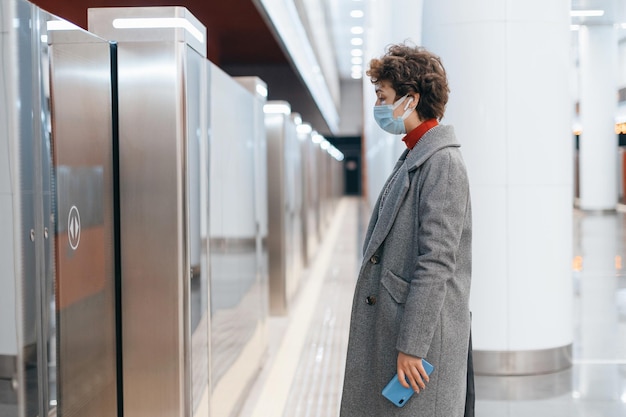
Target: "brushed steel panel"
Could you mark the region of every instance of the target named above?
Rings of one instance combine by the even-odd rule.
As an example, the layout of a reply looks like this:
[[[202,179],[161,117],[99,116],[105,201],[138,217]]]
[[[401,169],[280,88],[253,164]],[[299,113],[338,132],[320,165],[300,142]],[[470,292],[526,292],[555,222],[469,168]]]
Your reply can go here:
[[[58,19],[25,1],[4,1],[0,7],[0,20],[2,24],[2,56],[0,98],[2,102],[2,138],[0,142],[3,151],[0,159],[6,160],[0,178],[0,191],[2,198],[3,221],[9,221],[11,225],[3,235],[8,238],[1,246],[6,249],[12,261],[7,276],[14,284],[9,307],[14,311],[14,315],[2,315],[2,319],[14,321],[11,343],[17,351],[10,353],[16,357],[14,373],[11,377],[16,387],[15,406],[10,412],[2,408],[2,414],[26,416],[45,415],[54,410],[56,402],[56,326],[55,315],[54,198],[52,159],[49,65],[50,50],[46,40],[48,36],[47,22]]]
[[[206,67],[206,60],[192,49],[188,47],[185,52],[185,88],[186,132],[187,148],[186,161],[188,234],[189,256],[192,270],[188,302],[184,310],[190,310],[189,325],[189,333],[185,338],[186,348],[190,362],[187,366],[191,371],[190,391],[191,403],[191,415],[196,416],[209,408],[210,359],[209,322],[209,276],[207,239],[207,233],[203,230],[202,213],[208,213],[207,193],[201,191],[202,184],[206,184],[208,152],[206,129],[207,124]]]
[[[53,113],[52,130],[54,157],[56,217],[55,239],[56,303],[58,318],[56,325],[57,337],[57,411],[59,415],[108,417],[117,416],[117,389],[115,319],[115,270],[113,212],[113,178],[111,76],[111,60],[109,43],[81,30],[51,31],[47,37],[50,44],[51,101]],[[80,230],[75,221],[80,218]]]
[[[318,227],[319,197],[319,187],[318,182],[319,178],[318,169],[315,158],[317,145],[313,142],[310,136],[304,141],[305,149],[303,156],[305,162],[305,172],[304,177],[306,201],[304,204],[304,216],[303,221],[306,225],[306,234],[305,239],[307,243],[306,248],[307,248],[306,255],[310,261],[312,260],[317,250],[320,239]]]
[[[188,403],[185,371],[186,359],[184,339],[187,329],[185,303],[189,277],[189,265],[186,252],[185,161],[185,116],[183,67],[186,45],[178,43],[148,42],[136,43],[128,42],[118,44],[119,116],[120,142],[120,196],[122,259],[122,301],[124,401],[124,415],[146,415],[158,417],[185,416]]]
[[[1,219],[11,223],[1,228],[8,231],[4,238],[12,259],[4,279],[13,280],[13,297],[8,303],[15,313],[3,316],[0,320],[11,320],[13,332],[8,337],[11,352],[6,352],[15,356],[15,373],[11,376],[17,390],[12,393],[14,404],[7,410],[2,403],[3,415],[28,417],[37,415],[47,411],[47,382],[46,342],[43,331],[44,323],[41,295],[43,291],[46,265],[43,231],[44,202],[42,166],[48,139],[45,123],[49,120],[49,110],[45,102],[47,72],[42,68],[45,64],[43,54],[48,47],[40,41],[41,23],[46,16],[31,4],[24,1],[4,1],[0,8],[0,19],[3,23],[1,78],[3,124],[0,145],[5,148],[8,165],[3,165],[4,180],[0,180],[3,190],[3,210],[9,207],[10,215]],[[6,391],[7,385],[3,384],[0,390]]]
[[[310,170],[307,151],[308,151],[308,143],[312,135],[298,132],[298,136],[300,152],[300,157],[302,169],[302,174],[300,180],[300,187],[302,191],[302,203],[300,208],[301,226],[301,246],[303,267],[307,267],[311,258],[309,257],[309,253],[312,249],[312,245],[309,241],[309,235],[311,234],[309,230],[310,226],[308,220],[308,213],[310,209],[311,198],[310,197],[310,190],[308,184],[308,179],[310,174]]]
[[[204,407],[199,400],[205,376],[191,373],[191,366],[207,367],[208,333],[208,320],[203,320],[208,298],[207,274],[206,235],[201,229],[206,210],[202,202],[204,176],[196,171],[204,167],[199,153],[206,151],[205,91],[201,61],[206,49],[206,30],[186,9],[179,7],[109,8],[89,10],[89,29],[105,38],[118,40],[118,71],[119,89],[121,242],[124,409],[125,415],[174,416],[191,416]],[[117,24],[128,18],[164,18],[172,18],[175,27],[124,28]],[[182,28],[182,21],[200,31],[200,37],[190,38],[194,31]]]
[[[21,271],[21,239],[19,238],[20,222],[19,212],[14,209],[20,194],[13,191],[18,190],[20,167],[16,151],[18,146],[16,124],[16,104],[18,100],[18,91],[16,84],[19,66],[15,59],[15,31],[9,31],[10,23],[15,17],[14,2],[1,2],[0,7],[0,178],[0,263],[3,267],[3,272],[0,276],[0,380],[7,381],[0,386],[0,415],[17,416],[17,396],[10,383],[11,379],[15,377],[18,369],[17,357],[18,349],[17,330],[16,287]]]
[[[328,160],[326,152],[319,147],[316,148],[318,171],[320,173],[319,182],[319,208],[320,206],[319,215],[319,228],[320,236],[323,237],[329,224],[330,220],[329,197],[329,172]]]
[[[546,349],[526,351],[485,351],[477,350],[473,351],[474,368],[477,375],[490,375],[507,376],[532,375],[556,372],[566,369],[572,366],[572,344]]]
[[[268,172],[268,227],[270,310],[270,314],[281,315],[287,314],[289,302],[297,288],[302,265],[300,210],[301,200],[299,188],[301,171],[300,153],[295,124],[290,116],[280,113],[267,113],[265,118],[268,144],[267,162]]]
[[[286,202],[286,189],[284,185],[285,166],[284,143],[284,125],[287,121],[285,115],[277,113],[268,113],[265,118],[267,136],[268,200],[268,243],[269,265],[269,307],[271,315],[283,315],[287,313],[287,265],[286,254],[287,242],[285,242],[287,209]]]
[[[302,237],[302,217],[301,213],[302,207],[302,163],[299,139],[298,138],[295,119],[296,114],[292,114],[285,126],[285,144],[288,170],[285,178],[288,189],[288,204],[289,246],[288,255],[291,259],[290,264],[290,270],[287,275],[288,279],[287,292],[289,300],[294,295],[298,285],[303,266]]]

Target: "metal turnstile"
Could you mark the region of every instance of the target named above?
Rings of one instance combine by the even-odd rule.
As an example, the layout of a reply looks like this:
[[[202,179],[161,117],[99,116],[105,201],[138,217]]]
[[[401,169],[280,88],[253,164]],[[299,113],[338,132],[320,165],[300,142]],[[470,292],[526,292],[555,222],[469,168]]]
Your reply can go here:
[[[286,315],[291,301],[299,283],[298,258],[300,254],[299,225],[298,221],[300,213],[296,186],[300,187],[297,172],[300,168],[299,163],[299,147],[296,130],[296,125],[291,116],[291,108],[287,102],[279,101],[269,101],[265,107],[265,118],[268,146],[267,156],[268,180],[268,226],[270,309],[272,315]]]
[[[55,223],[54,256],[56,307],[56,344],[57,414],[66,417],[79,417],[83,416],[112,417],[117,416],[117,382],[116,287],[119,283],[119,276],[116,266],[115,200],[114,129],[112,70],[112,44],[63,21],[50,21],[48,25],[52,122],[52,154],[53,158]]]
[[[0,9],[0,232],[0,413],[3,417],[66,416],[117,416],[115,336],[115,276],[113,192],[111,49],[109,43],[47,13],[23,0],[2,1]]]
[[[301,184],[302,192],[302,204],[301,208],[302,230],[302,249],[305,266],[309,265],[317,251],[320,240],[318,225],[319,212],[320,208],[319,187],[320,176],[316,162],[318,144],[313,141],[313,136],[319,136],[317,133],[312,131],[312,127],[308,124],[302,124],[297,128],[300,145],[303,175]]]
[[[183,7],[88,9],[89,30],[117,43],[119,110],[120,220],[122,292],[122,343],[124,415],[160,417],[209,415],[209,308],[207,222],[208,215],[207,196],[206,64],[206,28]]]

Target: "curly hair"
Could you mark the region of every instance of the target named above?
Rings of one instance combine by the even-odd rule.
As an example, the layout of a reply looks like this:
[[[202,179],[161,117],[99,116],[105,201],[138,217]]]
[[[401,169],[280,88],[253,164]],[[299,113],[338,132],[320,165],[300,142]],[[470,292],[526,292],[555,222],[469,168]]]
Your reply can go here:
[[[374,84],[384,81],[388,81],[396,93],[398,98],[410,93],[420,93],[420,98],[416,109],[420,119],[425,120],[435,118],[440,120],[443,116],[448,99],[449,90],[446,72],[439,57],[433,54],[422,47],[414,47],[404,44],[390,45],[383,57],[372,59],[369,64],[369,68],[366,73]]]

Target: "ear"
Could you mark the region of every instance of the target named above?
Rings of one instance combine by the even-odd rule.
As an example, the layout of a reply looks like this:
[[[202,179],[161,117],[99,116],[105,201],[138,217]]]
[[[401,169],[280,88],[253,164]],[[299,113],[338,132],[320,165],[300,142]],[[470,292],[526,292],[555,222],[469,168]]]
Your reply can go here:
[[[420,94],[418,93],[410,93],[406,101],[404,108],[405,111],[409,109],[411,107],[416,108],[418,103],[419,103]]]

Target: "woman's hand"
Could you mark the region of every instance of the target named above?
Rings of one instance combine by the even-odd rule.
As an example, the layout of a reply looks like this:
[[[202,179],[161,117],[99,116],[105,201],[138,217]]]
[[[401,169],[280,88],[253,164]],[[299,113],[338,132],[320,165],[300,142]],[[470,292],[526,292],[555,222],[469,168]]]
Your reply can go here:
[[[423,366],[421,358],[409,355],[399,351],[397,362],[397,368],[398,378],[401,384],[406,388],[412,387],[415,392],[419,393],[420,389],[425,389],[425,383],[429,381],[429,378]],[[409,383],[406,382],[408,379]]]

